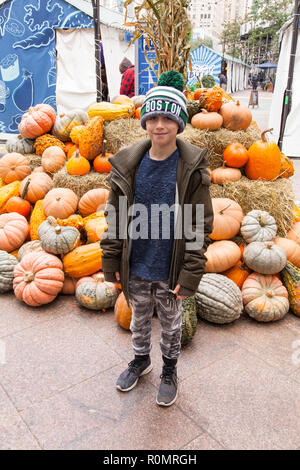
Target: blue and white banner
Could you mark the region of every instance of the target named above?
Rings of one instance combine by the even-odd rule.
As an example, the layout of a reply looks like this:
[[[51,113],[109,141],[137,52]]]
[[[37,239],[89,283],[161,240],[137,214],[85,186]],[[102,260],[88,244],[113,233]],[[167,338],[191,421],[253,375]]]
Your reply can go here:
[[[0,132],[13,133],[18,133],[18,125],[24,112],[31,106],[41,103],[51,104],[56,110],[56,64],[55,29],[62,28],[93,28],[93,19],[63,0],[12,0],[0,6]]]
[[[215,79],[218,84],[219,82],[218,74],[221,73],[221,67],[222,57],[216,53],[210,50],[203,46],[201,46],[191,52],[192,73],[190,73],[188,66],[188,76],[187,85],[192,86],[198,81],[197,77],[201,78],[205,75],[212,75]]]

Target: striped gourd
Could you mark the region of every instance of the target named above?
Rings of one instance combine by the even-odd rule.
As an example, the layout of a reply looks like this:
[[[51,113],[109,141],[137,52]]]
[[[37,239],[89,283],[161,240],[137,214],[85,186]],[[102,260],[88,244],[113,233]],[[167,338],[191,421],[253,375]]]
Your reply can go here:
[[[10,291],[13,287],[14,268],[18,263],[16,257],[10,254],[3,250],[0,250],[0,294]]]
[[[285,267],[281,272],[283,283],[286,288],[288,292],[288,297],[290,305],[290,308],[295,315],[300,317],[300,269],[288,261]]]
[[[193,338],[196,332],[197,324],[196,303],[194,296],[190,296],[182,301],[182,335],[181,342],[182,346],[188,344]]]

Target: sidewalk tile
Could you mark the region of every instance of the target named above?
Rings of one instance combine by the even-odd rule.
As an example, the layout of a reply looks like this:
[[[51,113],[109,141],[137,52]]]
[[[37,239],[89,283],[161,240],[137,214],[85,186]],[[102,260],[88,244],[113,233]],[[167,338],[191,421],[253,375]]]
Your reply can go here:
[[[7,391],[18,409],[22,409],[37,401],[63,390],[121,362],[121,358],[116,354],[97,336],[74,315],[67,313],[63,316],[58,317],[36,326],[19,332],[5,338],[6,356],[6,363],[0,366],[1,370],[0,382]]]
[[[40,446],[28,428],[19,415],[4,391],[1,386],[0,388],[0,450],[39,450]]]
[[[229,449],[253,450],[258,449],[295,449],[299,447],[300,441],[300,415],[299,384],[279,372],[246,350],[241,349],[199,371],[182,382],[177,406],[181,409],[197,423],[207,422],[205,430],[222,445]]]
[[[20,413],[23,418],[39,441],[45,449],[111,449],[129,449],[179,449],[196,437],[200,435],[202,431],[183,413],[174,405],[169,408],[158,407],[155,402],[156,389],[142,377],[137,387],[128,393],[119,392],[115,387],[116,378],[127,364],[123,363],[92,378],[66,391],[55,397],[50,398],[28,408]]]
[[[207,433],[204,433],[198,437],[182,448],[181,450],[186,450],[190,451],[195,450],[226,450],[225,447],[221,446],[217,441],[210,437]]]

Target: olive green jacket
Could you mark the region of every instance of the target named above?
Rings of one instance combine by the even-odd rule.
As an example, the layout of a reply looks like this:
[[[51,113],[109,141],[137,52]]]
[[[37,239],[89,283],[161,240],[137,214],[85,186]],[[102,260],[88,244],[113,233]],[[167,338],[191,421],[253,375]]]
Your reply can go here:
[[[174,289],[179,282],[181,286],[180,295],[193,295],[196,291],[205,269],[206,258],[204,254],[209,242],[208,235],[213,231],[213,214],[211,198],[209,193],[210,177],[208,170],[208,162],[205,156],[208,149],[202,149],[177,138],[177,147],[179,151],[177,174],[176,202],[183,208],[183,204],[191,204],[193,208],[193,231],[196,227],[196,221],[195,208],[196,204],[204,204],[204,242],[201,249],[186,250],[186,240],[184,234],[184,221],[179,227],[180,235],[174,239],[172,256],[169,277],[169,289]],[[120,272],[121,284],[126,298],[128,301],[128,289],[130,269],[129,265],[130,249],[130,238],[126,235],[121,236],[118,229],[113,239],[109,233],[110,225],[114,225],[116,217],[117,227],[119,218],[125,215],[119,208],[119,196],[125,196],[126,205],[125,216],[125,225],[127,229],[130,222],[128,208],[134,204],[134,188],[136,172],[140,162],[146,152],[152,146],[149,138],[121,150],[115,155],[109,159],[112,169],[109,178],[111,188],[106,208],[105,214],[108,226],[108,231],[104,233],[100,243],[103,252],[102,259],[102,268],[107,281],[115,282],[115,272]]]

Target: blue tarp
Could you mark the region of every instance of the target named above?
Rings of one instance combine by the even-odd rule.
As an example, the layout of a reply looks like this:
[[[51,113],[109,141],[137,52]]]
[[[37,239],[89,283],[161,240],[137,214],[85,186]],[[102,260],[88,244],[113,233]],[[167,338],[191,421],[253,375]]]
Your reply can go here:
[[[27,111],[29,107],[41,103],[48,103],[56,109],[56,64],[55,29],[62,28],[93,28],[93,19],[63,0],[12,0],[0,6],[0,132],[18,133],[18,127],[22,114]]]

